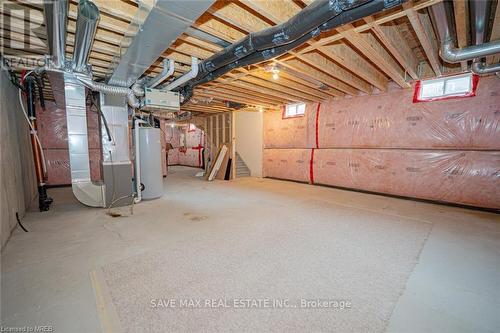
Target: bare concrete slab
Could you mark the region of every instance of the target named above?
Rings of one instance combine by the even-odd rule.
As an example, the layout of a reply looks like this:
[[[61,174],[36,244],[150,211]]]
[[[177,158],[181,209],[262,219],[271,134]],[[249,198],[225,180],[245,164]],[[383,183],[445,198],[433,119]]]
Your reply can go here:
[[[17,228],[2,254],[1,271],[1,322],[4,327],[52,325],[55,332],[100,332],[101,327],[90,273],[102,267],[152,253],[158,253],[172,245],[213,239],[232,231],[234,247],[248,232],[260,232],[268,239],[290,236],[297,225],[311,219],[313,228],[328,222],[328,213],[342,214],[349,228],[349,218],[359,221],[373,221],[375,228],[389,221],[429,226],[430,231],[418,259],[395,306],[385,329],[390,332],[496,332],[500,330],[500,321],[497,314],[500,304],[500,220],[498,215],[470,210],[267,179],[246,178],[230,182],[217,181],[209,183],[193,176],[199,170],[187,168],[174,168],[164,182],[164,196],[158,200],[144,202],[134,206],[132,216],[129,208],[116,209],[123,216],[114,218],[106,214],[106,210],[83,207],[73,199],[69,189],[54,189],[49,193],[56,201],[50,212],[30,212],[23,222],[30,232],[26,234]],[[290,220],[290,232],[275,223],[278,218]],[[327,242],[329,229],[325,228],[321,242]],[[251,247],[253,238],[249,238],[243,247]],[[353,224],[357,228],[362,235],[361,223]],[[203,329],[206,323],[200,322],[199,329]],[[300,241],[294,251],[300,252]]]

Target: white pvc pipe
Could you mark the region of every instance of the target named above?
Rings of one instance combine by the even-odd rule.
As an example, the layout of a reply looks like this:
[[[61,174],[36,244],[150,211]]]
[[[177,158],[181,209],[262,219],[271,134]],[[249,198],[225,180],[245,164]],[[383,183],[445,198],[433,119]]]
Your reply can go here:
[[[163,62],[163,69],[161,73],[160,73],[150,81],[147,85],[147,87],[154,88],[166,79],[174,74],[175,67],[175,63],[174,60],[170,59],[164,59]]]
[[[177,87],[194,78],[198,75],[198,58],[194,57],[192,57],[192,61],[191,70],[187,73],[182,76],[165,87],[163,88],[169,91]]]
[[[134,169],[135,173],[136,191],[136,196],[134,199],[134,203],[138,203],[141,202],[142,198],[141,189],[141,179],[140,172],[141,174],[140,163],[140,151],[139,136],[139,124],[143,123],[147,123],[146,122],[140,119],[136,119],[134,122],[134,136],[135,152]]]

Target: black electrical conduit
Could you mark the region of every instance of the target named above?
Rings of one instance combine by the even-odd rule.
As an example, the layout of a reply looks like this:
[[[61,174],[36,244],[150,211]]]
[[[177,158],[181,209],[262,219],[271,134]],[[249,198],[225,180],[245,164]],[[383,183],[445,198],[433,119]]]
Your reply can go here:
[[[324,32],[328,31],[334,28],[399,5],[408,0],[317,0],[284,23],[250,34],[199,64],[198,76],[177,89],[184,96],[183,103],[187,102],[192,94],[192,89],[196,86],[216,79],[233,69],[272,59],[293,49]]]

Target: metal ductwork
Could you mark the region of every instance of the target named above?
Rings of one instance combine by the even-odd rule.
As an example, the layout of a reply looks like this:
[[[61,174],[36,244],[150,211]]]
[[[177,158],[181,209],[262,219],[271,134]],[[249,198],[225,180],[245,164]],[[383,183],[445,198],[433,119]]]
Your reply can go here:
[[[99,92],[110,95],[123,95],[127,96],[127,101],[129,106],[135,109],[139,108],[142,105],[137,97],[144,96],[144,91],[139,85],[134,85],[130,88],[118,86],[114,86],[110,85],[100,82],[96,82],[87,76],[77,75],[77,79],[83,84],[91,90]]]
[[[85,87],[72,73],[64,73],[65,100],[70,164],[72,187],[75,197],[82,203],[88,206],[95,207],[105,207],[105,186],[102,184],[95,184],[91,181],[88,142],[86,100]]]
[[[66,29],[67,23],[68,4],[67,0],[53,0],[49,1],[45,1],[44,6],[45,23],[47,32],[47,37],[52,66],[58,69],[63,68],[65,64]]]
[[[460,48],[456,48],[452,21],[453,17],[451,14],[453,9],[451,2],[441,2],[432,6],[430,9],[434,24],[441,42],[440,55],[445,62],[452,63],[456,63],[471,60],[475,60],[472,69],[474,73],[479,74],[493,73],[499,65],[495,64],[490,66],[486,66],[481,59],[487,56],[493,55],[500,52],[500,40],[485,43],[486,39],[486,31],[490,14],[491,2],[478,0],[474,0],[470,2],[471,14],[471,25],[473,32],[473,41],[476,45]]]
[[[95,34],[100,16],[97,6],[88,0],[80,0],[78,7],[78,11],[76,23],[75,40],[73,55],[73,59],[72,70],[79,72],[87,72],[87,65]]]
[[[236,68],[265,61],[285,53],[303,44],[321,33],[393,7],[401,4],[407,0],[316,0],[286,22],[258,32],[252,33],[209,58],[201,63],[197,77],[183,85],[181,91],[184,98],[184,102],[188,101],[192,93],[192,89],[197,85],[205,83],[215,79]]]
[[[146,17],[145,19],[135,19],[130,25],[139,25],[140,28],[135,36],[120,59],[111,76],[108,81],[109,84],[128,87],[138,80],[141,75],[156,61],[171,44],[174,41],[190,27],[216,0],[179,1],[163,0],[158,0],[154,2],[154,6],[149,8],[147,4],[139,3],[138,13]]]
[[[481,75],[488,74],[492,74],[500,71],[500,63],[493,64],[489,65],[487,65],[483,62],[474,62],[472,66],[472,71],[476,74]]]

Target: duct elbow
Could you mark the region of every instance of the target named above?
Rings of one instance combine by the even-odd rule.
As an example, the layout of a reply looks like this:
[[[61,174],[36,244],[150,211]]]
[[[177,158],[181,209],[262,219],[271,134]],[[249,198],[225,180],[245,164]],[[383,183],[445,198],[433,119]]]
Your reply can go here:
[[[472,72],[475,74],[480,75],[491,74],[495,73],[500,72],[500,63],[493,64],[489,65],[487,65],[483,62],[474,62],[472,66]]]
[[[136,83],[132,85],[131,89],[133,93],[136,97],[143,97],[145,95],[145,91],[142,85],[138,83]]]
[[[140,100],[136,96],[133,90],[131,88],[127,94],[127,100],[128,104],[131,108],[136,109],[140,108],[141,104]]]
[[[104,185],[97,185],[89,181],[80,182],[72,182],[72,188],[73,192],[78,201],[82,203],[87,206],[94,207],[105,207]]]
[[[440,51],[440,55],[443,60],[448,63],[457,63],[461,61],[461,60],[458,53],[459,50],[454,47],[452,41],[447,41],[442,44]]]

